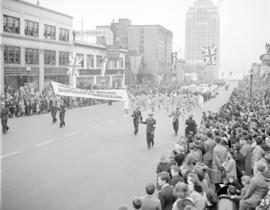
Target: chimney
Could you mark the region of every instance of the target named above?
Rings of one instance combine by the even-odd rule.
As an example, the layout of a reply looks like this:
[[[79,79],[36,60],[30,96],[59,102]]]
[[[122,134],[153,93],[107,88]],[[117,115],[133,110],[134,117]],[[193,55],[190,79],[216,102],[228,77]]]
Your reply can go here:
[[[39,0],[37,0],[37,6],[40,6],[40,4]]]

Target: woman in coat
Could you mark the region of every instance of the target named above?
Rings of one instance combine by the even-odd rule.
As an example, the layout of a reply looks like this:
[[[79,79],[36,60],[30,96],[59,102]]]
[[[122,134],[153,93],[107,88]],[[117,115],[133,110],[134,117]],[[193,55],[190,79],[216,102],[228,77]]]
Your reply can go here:
[[[226,159],[227,155],[227,151],[225,147],[221,145],[221,139],[218,135],[216,138],[215,136],[216,146],[214,147],[213,154],[213,165],[212,182],[216,185],[216,189],[219,189],[219,184],[221,184],[224,177],[223,176],[224,168],[223,170],[222,164]]]
[[[226,179],[228,179],[228,177],[233,177],[235,181],[236,180],[237,180],[236,162],[235,161],[232,155],[232,151],[229,150],[227,154],[227,157],[224,163],[222,164],[225,170],[226,174]]]

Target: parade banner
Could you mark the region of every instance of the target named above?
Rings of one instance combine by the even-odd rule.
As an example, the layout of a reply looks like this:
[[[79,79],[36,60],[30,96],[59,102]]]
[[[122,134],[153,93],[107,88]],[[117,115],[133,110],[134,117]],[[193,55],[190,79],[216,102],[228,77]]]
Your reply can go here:
[[[122,89],[102,90],[89,90],[76,88],[66,85],[61,84],[56,82],[51,81],[52,86],[55,94],[57,95],[64,96],[77,97],[88,98],[104,100],[122,101],[126,102],[129,100],[128,97],[127,91],[126,89]]]

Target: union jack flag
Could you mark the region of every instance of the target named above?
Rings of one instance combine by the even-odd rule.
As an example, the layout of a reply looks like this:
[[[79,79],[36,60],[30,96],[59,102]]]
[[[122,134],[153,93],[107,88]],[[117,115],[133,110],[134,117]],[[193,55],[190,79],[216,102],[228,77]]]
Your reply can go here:
[[[67,73],[69,76],[73,76],[78,77],[79,75],[79,68],[82,68],[83,66],[83,57],[73,56],[69,56],[69,69]]]
[[[202,58],[203,60],[205,65],[210,66],[216,65],[217,53],[217,47],[213,45],[212,46],[204,47],[201,48],[202,54]]]

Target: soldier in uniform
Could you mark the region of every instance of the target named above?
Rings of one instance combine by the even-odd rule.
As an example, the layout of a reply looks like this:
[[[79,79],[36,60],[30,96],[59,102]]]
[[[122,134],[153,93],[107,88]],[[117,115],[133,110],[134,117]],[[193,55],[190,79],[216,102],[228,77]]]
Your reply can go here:
[[[5,103],[1,103],[1,115],[2,131],[4,135],[9,129],[8,124],[7,126],[8,121],[8,117],[9,113],[8,109],[6,107]]]
[[[53,122],[54,124],[57,120],[56,115],[58,110],[58,106],[57,99],[54,99],[51,107],[51,113]]]
[[[64,122],[65,116],[65,112],[67,111],[67,107],[64,103],[62,99],[60,102],[59,114],[60,122],[60,128],[62,128],[62,126],[65,126],[65,120]]]
[[[179,112],[179,107],[177,107],[175,111],[172,112],[169,116],[169,117],[173,117],[173,128],[175,132],[175,136],[177,135],[179,126],[179,117],[181,114],[180,110]]]
[[[153,114],[151,113],[147,116],[149,116],[148,119],[147,119],[144,121],[141,120],[141,124],[142,123],[147,125],[146,130],[146,137],[148,149],[149,149],[154,146],[154,135],[155,127],[154,125],[156,124],[156,120],[153,118]]]
[[[139,107],[137,107],[133,112],[132,116],[133,118],[134,129],[134,133],[135,135],[137,134],[139,129],[138,130],[139,126],[139,121],[142,121],[141,110],[140,112]]]

